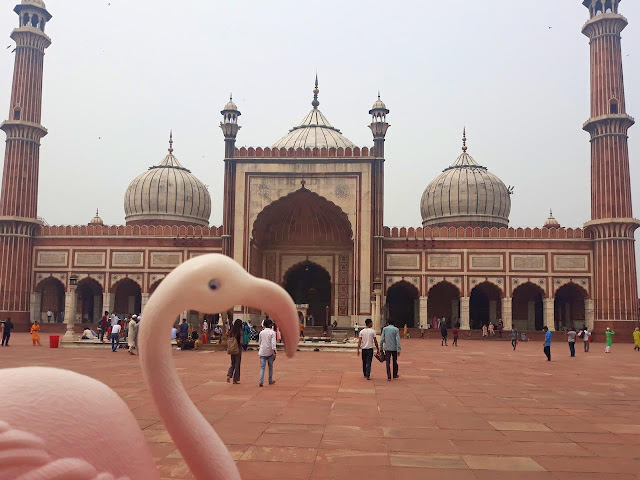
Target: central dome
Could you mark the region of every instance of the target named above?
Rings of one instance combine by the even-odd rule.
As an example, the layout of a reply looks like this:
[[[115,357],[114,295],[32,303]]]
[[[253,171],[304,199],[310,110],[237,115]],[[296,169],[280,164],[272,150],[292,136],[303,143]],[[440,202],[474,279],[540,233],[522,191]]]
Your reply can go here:
[[[463,138],[463,152],[454,163],[429,184],[422,197],[421,204],[421,210],[423,221],[423,226],[432,226],[436,225],[447,226],[508,226],[511,206],[510,193],[504,183],[496,176],[480,165],[467,153],[466,140],[466,134]]]
[[[127,190],[124,203],[126,223],[134,225],[159,225],[182,224],[208,226],[211,209],[211,202],[210,195],[204,184],[187,169],[181,165],[173,154],[173,141],[171,137],[169,153],[160,164],[151,167],[132,181]]]
[[[274,144],[272,148],[333,148],[354,148],[357,146],[341,134],[337,128],[333,127],[319,109],[318,92],[319,94],[317,75],[316,77],[314,92],[314,99],[312,102],[313,109],[308,113],[299,125],[292,128],[289,133]]]

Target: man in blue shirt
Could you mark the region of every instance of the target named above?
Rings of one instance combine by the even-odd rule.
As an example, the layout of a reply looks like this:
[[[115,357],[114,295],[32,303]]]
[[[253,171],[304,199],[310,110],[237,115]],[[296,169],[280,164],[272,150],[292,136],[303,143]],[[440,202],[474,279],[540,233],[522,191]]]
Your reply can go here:
[[[548,361],[551,361],[551,345],[552,339],[551,332],[549,331],[547,326],[543,326],[543,330],[545,333],[544,348],[544,352],[547,357]]]
[[[380,344],[382,349],[386,354],[386,365],[388,378],[388,382],[392,380],[390,365],[391,358],[393,360],[393,378],[395,379],[399,378],[397,358],[399,357],[401,349],[400,342],[400,337],[398,328],[392,324],[390,324],[383,328],[381,336],[381,340]]]

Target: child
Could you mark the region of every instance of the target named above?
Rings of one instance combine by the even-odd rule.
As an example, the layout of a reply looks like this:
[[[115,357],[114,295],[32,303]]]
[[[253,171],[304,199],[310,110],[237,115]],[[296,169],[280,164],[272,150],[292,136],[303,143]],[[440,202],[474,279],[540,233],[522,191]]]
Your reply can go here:
[[[458,346],[458,337],[459,331],[458,329],[460,324],[458,323],[455,325],[454,326],[452,331],[453,335],[453,341],[452,346]]]
[[[633,331],[634,345],[634,350],[640,351],[640,328],[636,327],[634,333]]]

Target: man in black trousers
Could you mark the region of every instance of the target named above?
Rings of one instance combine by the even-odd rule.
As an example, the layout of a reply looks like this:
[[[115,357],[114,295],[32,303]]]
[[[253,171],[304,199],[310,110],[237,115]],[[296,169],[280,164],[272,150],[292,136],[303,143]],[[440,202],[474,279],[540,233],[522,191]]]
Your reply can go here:
[[[13,322],[12,324],[11,318],[8,318],[6,322],[4,322],[4,329],[3,329],[1,345],[4,346],[9,346],[9,340],[11,335],[11,331],[14,327]]]
[[[360,351],[362,348],[362,356],[363,374],[366,379],[370,381],[371,368],[373,356],[374,354],[373,349],[374,344],[378,353],[379,349],[375,331],[372,328],[372,319],[366,319],[365,323],[366,327],[360,331],[359,335],[357,355],[360,356]]]

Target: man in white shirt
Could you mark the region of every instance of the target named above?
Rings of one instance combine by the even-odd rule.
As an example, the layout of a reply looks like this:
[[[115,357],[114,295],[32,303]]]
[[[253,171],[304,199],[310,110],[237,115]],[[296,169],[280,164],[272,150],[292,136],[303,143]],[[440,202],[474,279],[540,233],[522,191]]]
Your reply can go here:
[[[276,334],[272,327],[273,323],[271,319],[266,318],[264,322],[264,329],[260,332],[259,339],[260,374],[259,387],[263,387],[265,369],[265,365],[268,364],[269,370],[269,378],[268,376],[269,385],[273,385],[276,381],[273,381],[273,365],[276,355]]]
[[[375,331],[371,328],[372,324],[372,319],[366,319],[365,324],[366,327],[360,331],[359,335],[357,356],[360,356],[360,351],[362,348],[362,358],[363,374],[366,379],[370,381],[371,368],[372,360],[374,355],[373,350],[374,344],[378,353],[379,349]]]
[[[112,346],[112,352],[116,352],[119,347],[121,326],[120,325],[116,323],[116,324],[112,326],[111,334]]]
[[[113,313],[111,318],[111,322],[110,322],[112,327],[118,324],[120,320],[119,317],[117,317],[115,313]]]

